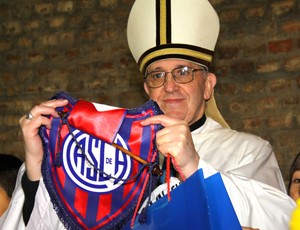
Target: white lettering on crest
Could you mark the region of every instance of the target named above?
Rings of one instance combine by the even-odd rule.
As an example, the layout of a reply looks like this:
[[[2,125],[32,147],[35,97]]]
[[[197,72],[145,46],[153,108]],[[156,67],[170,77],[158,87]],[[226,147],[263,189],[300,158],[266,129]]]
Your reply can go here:
[[[71,134],[67,136],[63,144],[63,165],[68,175],[74,183],[86,190],[94,192],[108,192],[117,188],[125,182],[111,178],[109,178],[100,172],[103,172],[115,178],[126,180],[129,176],[131,169],[131,161],[130,157],[105,142],[90,136],[88,134],[80,132],[79,130],[72,131],[78,144],[76,144]],[[115,141],[122,144],[122,147],[127,149],[126,143],[118,133]],[[83,155],[82,149],[84,153]]]

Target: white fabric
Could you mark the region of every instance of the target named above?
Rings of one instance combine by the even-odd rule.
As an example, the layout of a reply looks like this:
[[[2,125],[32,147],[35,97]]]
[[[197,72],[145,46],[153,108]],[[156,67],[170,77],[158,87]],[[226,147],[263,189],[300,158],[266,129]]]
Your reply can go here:
[[[209,1],[205,0],[173,0],[171,4],[171,21],[169,26],[171,27],[171,39],[173,44],[187,44],[213,51],[218,37],[220,25],[219,24],[219,18],[213,7],[211,5]],[[127,36],[129,47],[134,58],[137,63],[143,54],[150,49],[157,46],[157,30],[156,26],[157,18],[157,10],[156,1],[152,1],[136,0],[133,5],[128,19],[127,32]],[[163,38],[160,44],[165,44]],[[162,8],[165,7],[165,3],[162,3]],[[165,22],[160,22],[161,27]],[[162,33],[166,31],[161,31]]]
[[[201,158],[198,167],[203,169],[205,178],[216,173],[220,172],[226,188],[242,226],[254,227],[263,230],[289,230],[288,226],[291,213],[296,206],[294,201],[286,194],[284,183],[273,151],[269,143],[256,136],[244,133],[237,132],[230,129],[223,128],[220,124],[208,118],[204,125],[192,133],[195,146]],[[22,219],[22,208],[24,200],[24,194],[21,185],[21,178],[25,169],[23,165],[19,173],[17,183],[9,209],[0,219],[0,230],[47,229],[65,229],[54,211],[42,179],[39,186],[33,211],[26,229]]]
[[[199,163],[199,168],[203,168],[205,178],[216,173],[220,172],[226,188],[240,222],[242,226],[257,228],[261,230],[288,230],[290,218],[292,212],[296,206],[294,201],[287,195],[283,179],[273,150],[268,142],[254,135],[239,132],[229,129],[223,128],[216,122],[209,118],[208,121],[199,129],[193,132],[193,140],[201,159]]]
[[[185,59],[208,66],[212,61],[212,56],[218,37],[220,27],[219,18],[216,12],[208,0],[172,0],[168,5],[168,1],[140,0],[136,0],[133,5],[129,15],[127,27],[127,39],[130,50],[135,60],[138,64],[142,73],[144,73],[150,64],[158,60],[172,57]]]

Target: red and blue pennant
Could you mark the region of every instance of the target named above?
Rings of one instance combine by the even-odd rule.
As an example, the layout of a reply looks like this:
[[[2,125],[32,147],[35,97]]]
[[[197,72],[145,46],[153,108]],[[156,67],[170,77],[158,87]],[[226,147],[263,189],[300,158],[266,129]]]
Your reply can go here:
[[[40,127],[40,134],[42,138],[44,147],[44,157],[42,165],[42,173],[44,181],[52,202],[59,218],[67,229],[122,229],[133,217],[139,206],[150,194],[157,184],[158,176],[158,154],[155,144],[155,134],[160,129],[160,125],[153,125],[144,127],[140,125],[140,121],[151,116],[162,114],[157,104],[151,100],[139,107],[132,109],[117,108],[73,98],[66,93],[60,92],[51,99],[68,99],[68,105],[56,109],[61,114],[59,118],[50,117],[53,127],[49,130],[44,127]]]

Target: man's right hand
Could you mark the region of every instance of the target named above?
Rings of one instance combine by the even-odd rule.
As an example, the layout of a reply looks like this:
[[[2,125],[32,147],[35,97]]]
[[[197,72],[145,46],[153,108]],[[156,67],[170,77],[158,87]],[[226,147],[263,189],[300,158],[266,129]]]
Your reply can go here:
[[[41,166],[43,158],[43,150],[42,141],[39,135],[39,129],[43,124],[47,129],[51,129],[51,123],[50,119],[45,116],[49,115],[55,117],[59,117],[58,113],[56,112],[55,108],[58,107],[64,106],[68,104],[68,100],[51,100],[42,103],[33,107],[30,111],[30,114],[34,117],[30,118],[26,117],[26,115],[20,118],[19,122],[21,129],[23,137],[25,154],[25,161],[26,171],[28,179],[32,181],[38,181],[41,177]]]

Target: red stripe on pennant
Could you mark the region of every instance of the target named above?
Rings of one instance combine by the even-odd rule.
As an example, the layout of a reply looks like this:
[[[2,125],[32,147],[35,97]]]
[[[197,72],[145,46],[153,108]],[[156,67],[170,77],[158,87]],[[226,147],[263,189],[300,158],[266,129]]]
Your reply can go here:
[[[74,206],[75,208],[83,218],[86,218],[86,213],[88,201],[88,192],[86,192],[78,188],[76,188],[75,195]]]
[[[112,197],[112,193],[108,194],[104,194],[100,196],[98,206],[97,221],[101,220],[101,219],[110,214],[111,210]]]

